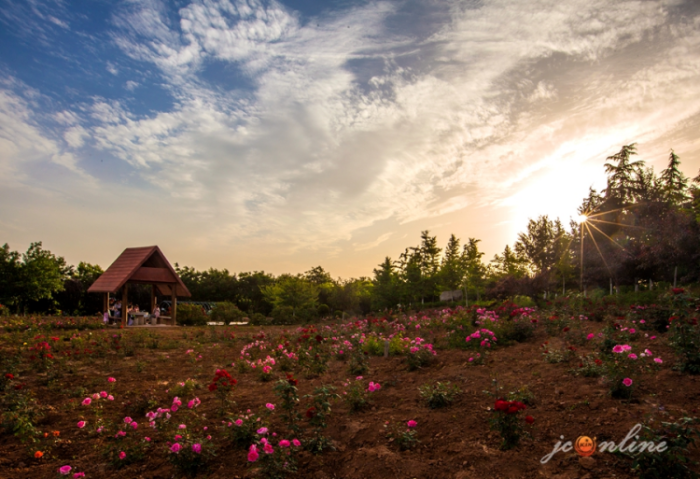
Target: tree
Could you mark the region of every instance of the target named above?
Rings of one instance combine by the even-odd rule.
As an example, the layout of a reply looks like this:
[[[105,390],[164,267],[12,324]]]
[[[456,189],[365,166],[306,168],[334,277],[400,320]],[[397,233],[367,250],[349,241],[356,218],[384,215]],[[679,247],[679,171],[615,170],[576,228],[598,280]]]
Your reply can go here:
[[[491,274],[497,279],[506,276],[511,276],[515,278],[521,278],[527,275],[527,271],[524,259],[521,258],[513,252],[509,245],[506,245],[502,254],[503,255],[495,255],[490,265]]]
[[[630,162],[630,157],[637,154],[636,149],[636,142],[628,145],[624,145],[618,153],[607,157],[605,167],[606,172],[608,175],[608,182],[606,192],[606,199],[615,198],[625,204],[631,202],[635,191],[635,184],[633,176],[636,171],[644,165],[643,161]]]
[[[402,290],[400,280],[390,257],[387,256],[384,261],[373,270],[374,273],[372,301],[373,308],[378,309],[382,309],[394,307],[401,302]]]
[[[530,266],[534,273],[541,274],[549,272],[559,261],[563,252],[564,244],[561,240],[565,237],[565,232],[561,223],[558,219],[553,222],[549,220],[547,215],[539,217],[537,220],[528,220],[527,232],[518,234],[518,240],[515,245],[515,253]]]
[[[479,251],[478,244],[480,240],[473,238],[469,238],[467,242],[463,247],[462,253],[460,259],[464,271],[463,284],[467,290],[475,290],[478,299],[483,289],[485,281],[487,270],[486,266],[482,263],[482,257],[484,253]]]
[[[6,242],[0,250],[0,303],[5,303],[3,305],[19,307],[19,303],[21,299],[21,257],[19,253],[15,251],[11,251],[9,246]]]
[[[465,265],[460,254],[460,240],[452,233],[448,241],[442,261],[440,269],[440,283],[443,289],[450,291],[461,288],[465,274]]]
[[[30,302],[36,302],[44,299],[53,300],[53,295],[64,289],[64,280],[71,269],[66,264],[64,258],[55,256],[50,251],[42,249],[42,242],[31,243],[27,252],[22,255],[19,286],[20,290],[20,303],[26,308]]]
[[[679,157],[671,150],[668,167],[660,173],[660,184],[666,200],[675,205],[679,205],[687,201],[689,198],[686,192],[687,188],[688,180],[679,169],[680,161]]]
[[[308,314],[310,310],[314,309],[318,300],[318,287],[303,277],[284,274],[279,277],[275,284],[267,286],[262,290],[267,299],[273,304],[275,308],[291,308],[292,316],[296,317],[301,313]]]

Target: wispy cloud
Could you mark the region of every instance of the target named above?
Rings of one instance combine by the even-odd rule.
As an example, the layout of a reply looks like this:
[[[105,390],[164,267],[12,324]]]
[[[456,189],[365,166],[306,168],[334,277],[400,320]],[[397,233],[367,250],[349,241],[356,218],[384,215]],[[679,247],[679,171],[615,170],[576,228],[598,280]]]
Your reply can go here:
[[[589,185],[559,190],[558,209],[534,196],[555,179],[565,179],[564,170],[591,179],[592,165],[625,141],[655,142],[700,113],[700,15],[686,3],[667,1],[540,0],[524,2],[493,0],[476,4],[449,2],[434,7],[445,10],[412,30],[395,28],[408,4],[379,1],[308,18],[273,0],[196,0],[176,12],[163,2],[147,0],[120,4],[113,16],[110,38],[129,60],[149,67],[174,100],[175,107],[148,113],[134,108],[127,98],[86,97],[80,105],[51,112],[55,133],[41,127],[28,103],[5,91],[3,122],[19,121],[20,131],[6,133],[7,151],[29,151],[83,175],[88,147],[117,160],[133,175],[149,183],[154,195],[170,197],[180,212],[217,226],[188,237],[200,247],[271,244],[292,255],[313,248],[316,254],[337,254],[340,243],[362,252],[388,243],[394,232],[376,231],[375,241],[353,241],[353,234],[389,219],[401,225],[422,225],[436,217],[479,208],[512,208],[521,216],[572,210]],[[152,85],[109,60],[106,67],[134,95]],[[18,152],[1,165],[18,173]],[[219,64],[227,66],[216,81],[208,69]],[[229,79],[237,88],[221,88]],[[683,136],[675,148],[690,140]]]

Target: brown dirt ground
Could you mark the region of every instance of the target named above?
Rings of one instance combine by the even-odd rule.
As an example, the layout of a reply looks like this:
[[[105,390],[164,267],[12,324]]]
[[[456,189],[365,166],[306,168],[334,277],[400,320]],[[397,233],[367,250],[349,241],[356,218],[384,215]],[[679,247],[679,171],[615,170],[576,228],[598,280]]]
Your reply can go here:
[[[335,405],[327,433],[334,440],[338,450],[315,456],[306,452],[300,453],[298,478],[441,478],[526,478],[593,479],[634,477],[629,471],[629,461],[608,453],[596,453],[590,461],[580,461],[575,452],[557,454],[547,465],[540,465],[540,458],[549,452],[561,435],[572,441],[580,435],[620,441],[634,425],[663,407],[665,421],[696,413],[700,396],[700,379],[672,371],[672,352],[658,341],[636,341],[634,349],[648,347],[667,361],[656,375],[645,376],[631,403],[610,398],[601,380],[577,377],[566,372],[575,364],[548,364],[542,359],[540,344],[546,339],[542,334],[528,342],[494,350],[482,366],[469,366],[467,360],[472,353],[452,350],[438,352],[436,365],[409,373],[401,357],[371,357],[371,372],[364,377],[381,383],[383,387],[376,395],[373,409],[352,414],[341,400]],[[234,345],[205,343],[194,348],[204,356],[197,367],[182,359],[190,343],[182,340],[176,350],[138,350],[136,357],[97,360],[66,376],[66,387],[85,386],[91,392],[108,376],[117,377],[116,399],[106,410],[106,414],[121,417],[138,392],[154,387],[162,406],[168,406],[173,397],[164,390],[190,376],[207,385],[215,368],[232,363],[246,341],[237,340]],[[81,408],[65,411],[69,397],[36,386],[39,401],[53,409],[40,424],[43,431],[61,430],[61,442],[51,456],[38,460],[27,457],[26,451],[13,436],[0,435],[0,478],[54,478],[58,467],[69,462],[76,471],[85,471],[88,478],[174,478],[174,470],[160,453],[141,464],[135,464],[118,471],[111,469],[75,425],[80,418]],[[483,391],[492,390],[494,377],[508,392],[527,385],[536,397],[536,404],[526,411],[536,419],[531,435],[512,451],[499,451],[499,437],[488,429],[488,410],[494,400]],[[270,383],[261,383],[253,373],[241,374],[227,368],[239,381],[235,395],[238,411],[256,409],[267,402],[277,403]],[[223,478],[261,477],[247,464],[245,451],[221,445],[210,473],[198,477]],[[450,381],[462,388],[463,394],[447,409],[430,410],[421,400],[418,386],[434,381]],[[418,421],[419,448],[402,452],[386,439],[384,421],[405,421],[411,419]],[[350,376],[345,363],[333,359],[328,372],[319,378],[299,381],[300,397],[323,383],[337,386]],[[204,389],[197,392],[214,427],[219,421],[213,394]],[[158,334],[180,339],[183,331],[179,328],[158,328]],[[238,328],[236,333],[240,338],[261,328]],[[24,379],[30,387],[42,378],[25,375]],[[146,370],[137,374],[136,361],[147,362]]]

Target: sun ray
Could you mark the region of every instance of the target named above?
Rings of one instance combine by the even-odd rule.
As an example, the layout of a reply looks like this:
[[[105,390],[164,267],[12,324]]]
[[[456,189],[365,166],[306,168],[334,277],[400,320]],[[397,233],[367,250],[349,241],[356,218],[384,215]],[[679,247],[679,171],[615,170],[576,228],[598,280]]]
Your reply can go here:
[[[591,222],[590,226],[596,229],[596,230],[607,238],[614,244],[620,248],[624,251],[627,252],[624,247],[620,245],[609,236],[598,228],[593,224]]]
[[[629,227],[633,228],[637,228],[646,230],[649,228],[638,226],[625,224],[623,223],[616,223],[603,220],[601,220],[593,218],[593,219],[589,218],[590,221],[592,221],[600,223],[604,223],[619,226]]]
[[[612,276],[612,272],[600,249],[587,224],[584,223],[594,244],[610,275],[611,276]]]

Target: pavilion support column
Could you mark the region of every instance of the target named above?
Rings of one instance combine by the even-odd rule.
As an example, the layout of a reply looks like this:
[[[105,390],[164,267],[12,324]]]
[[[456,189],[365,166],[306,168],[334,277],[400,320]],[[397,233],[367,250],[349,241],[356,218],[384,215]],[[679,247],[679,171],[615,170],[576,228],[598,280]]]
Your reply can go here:
[[[125,327],[128,323],[128,284],[125,282],[123,291],[122,308],[122,327]]]
[[[108,313],[109,311],[109,293],[107,292],[108,293],[104,293],[103,308],[103,313],[106,312]]]
[[[154,313],[156,301],[156,297],[155,288],[156,288],[155,284],[151,284],[151,296],[150,305],[150,309],[148,312],[150,316]],[[151,318],[151,324],[153,324],[153,320]]]
[[[177,324],[176,318],[177,310],[177,285],[173,285],[171,289],[172,289],[172,293],[171,302],[172,303],[171,310],[172,308],[171,315],[173,325]]]

